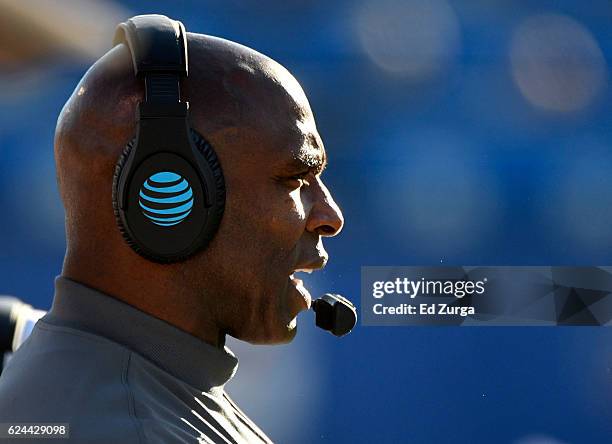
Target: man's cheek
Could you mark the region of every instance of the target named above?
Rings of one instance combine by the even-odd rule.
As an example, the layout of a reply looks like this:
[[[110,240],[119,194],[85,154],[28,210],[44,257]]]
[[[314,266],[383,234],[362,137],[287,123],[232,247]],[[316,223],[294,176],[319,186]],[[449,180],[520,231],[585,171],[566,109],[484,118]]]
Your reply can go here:
[[[305,222],[306,217],[306,213],[304,200],[304,196],[300,188],[299,188],[290,193],[290,199],[286,200],[290,209],[289,213],[293,216]]]
[[[285,240],[296,239],[300,237],[305,227],[307,217],[304,205],[300,197],[299,190],[296,190],[288,195],[276,205],[270,208],[269,213],[270,215],[269,220],[269,231],[285,238]]]

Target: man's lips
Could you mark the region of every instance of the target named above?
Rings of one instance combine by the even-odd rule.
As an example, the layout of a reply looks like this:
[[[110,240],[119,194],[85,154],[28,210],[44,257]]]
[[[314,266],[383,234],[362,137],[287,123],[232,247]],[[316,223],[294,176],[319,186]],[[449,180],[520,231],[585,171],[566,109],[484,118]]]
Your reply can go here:
[[[315,255],[305,260],[300,261],[293,269],[293,272],[289,275],[289,279],[296,290],[297,301],[299,305],[298,307],[293,307],[297,310],[296,314],[303,310],[309,310],[312,303],[312,297],[301,279],[295,277],[295,273],[307,273],[309,274],[324,267],[327,262],[327,254],[323,255]]]
[[[296,289],[301,295],[303,299],[304,303],[304,307],[301,307],[307,310],[310,309],[312,298],[309,292],[305,287],[302,280],[297,278],[293,274],[290,275],[290,279]]]
[[[325,266],[328,260],[327,254],[319,256],[317,255],[310,259],[299,263],[293,270],[296,272],[302,271],[303,272],[311,273],[316,270],[321,269]]]
[[[304,285],[303,281],[295,276],[295,273],[302,272],[311,273],[315,270],[323,268],[327,261],[327,257],[318,257],[318,258],[302,265],[297,266],[292,274],[289,276],[290,280],[297,291],[301,296],[302,306],[299,308],[307,310],[311,308],[312,298],[309,291]]]

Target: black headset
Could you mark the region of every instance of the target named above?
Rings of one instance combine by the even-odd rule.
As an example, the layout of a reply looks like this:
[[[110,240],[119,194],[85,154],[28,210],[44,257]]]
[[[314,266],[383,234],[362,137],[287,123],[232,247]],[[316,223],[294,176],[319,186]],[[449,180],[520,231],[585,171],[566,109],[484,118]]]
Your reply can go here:
[[[145,99],[138,104],[136,115],[137,128],[135,137],[128,143],[118,161],[114,173],[112,194],[113,206],[118,226],[127,243],[140,255],[150,260],[162,263],[181,261],[208,245],[218,229],[225,208],[225,185],[221,166],[212,146],[189,124],[189,103],[180,99],[180,79],[188,76],[188,58],[186,33],[182,23],[161,15],[140,15],[118,25],[113,44],[126,43],[131,52],[135,76],[145,80]]]

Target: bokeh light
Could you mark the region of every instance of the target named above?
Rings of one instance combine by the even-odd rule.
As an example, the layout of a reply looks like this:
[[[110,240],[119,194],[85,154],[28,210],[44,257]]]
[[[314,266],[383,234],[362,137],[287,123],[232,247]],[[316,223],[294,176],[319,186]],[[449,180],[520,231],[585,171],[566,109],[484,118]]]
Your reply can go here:
[[[528,17],[516,28],[511,42],[510,57],[514,81],[522,94],[532,105],[546,110],[562,112],[576,111],[586,107],[594,100],[605,85],[607,77],[607,67],[601,49],[590,31],[576,20],[567,16],[558,14],[542,14]]]
[[[439,71],[450,63],[454,58],[460,45],[460,29],[456,14],[445,0],[384,0],[377,2],[365,2],[358,11],[356,23],[358,36],[365,52],[375,64],[386,72],[408,77],[415,80],[423,80]]]

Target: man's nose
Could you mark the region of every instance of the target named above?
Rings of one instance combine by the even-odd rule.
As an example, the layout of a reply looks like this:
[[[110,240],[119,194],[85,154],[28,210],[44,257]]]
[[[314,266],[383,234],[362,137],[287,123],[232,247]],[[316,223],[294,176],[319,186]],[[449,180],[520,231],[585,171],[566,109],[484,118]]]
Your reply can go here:
[[[306,227],[307,231],[316,233],[321,236],[327,236],[329,237],[337,235],[341,230],[344,224],[343,214],[331,195],[328,189],[318,177],[315,189],[313,205],[308,218]]]

